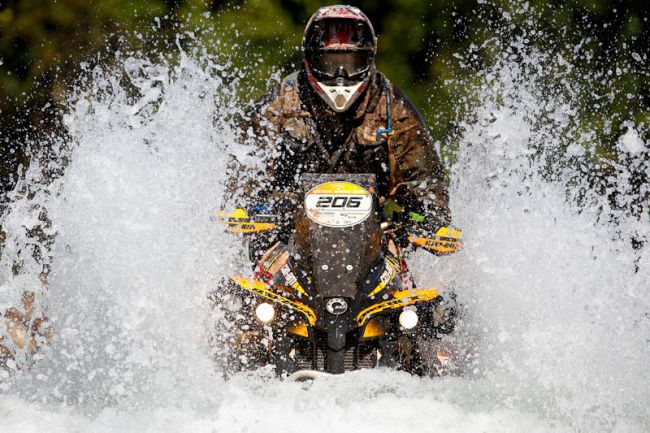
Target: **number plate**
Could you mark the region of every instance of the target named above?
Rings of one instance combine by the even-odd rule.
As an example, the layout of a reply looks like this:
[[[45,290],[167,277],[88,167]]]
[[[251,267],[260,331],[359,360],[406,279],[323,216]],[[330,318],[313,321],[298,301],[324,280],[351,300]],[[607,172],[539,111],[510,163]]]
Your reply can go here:
[[[311,189],[305,196],[305,207],[307,215],[311,220],[321,225],[332,227],[349,227],[360,223],[367,219],[372,210],[372,196],[366,189],[353,183],[336,181],[321,184]]]

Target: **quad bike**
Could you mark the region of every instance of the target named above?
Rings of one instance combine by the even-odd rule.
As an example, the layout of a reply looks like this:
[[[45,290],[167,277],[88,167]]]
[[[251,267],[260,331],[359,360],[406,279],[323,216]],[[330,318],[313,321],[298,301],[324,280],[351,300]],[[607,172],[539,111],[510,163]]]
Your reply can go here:
[[[421,348],[452,329],[454,308],[449,306],[450,299],[443,300],[436,289],[415,287],[403,261],[389,238],[399,227],[381,220],[375,176],[370,174],[319,174],[303,176],[304,199],[294,212],[293,232],[287,243],[277,242],[263,255],[252,278],[231,275],[228,284],[213,293],[213,302],[225,315],[223,328],[218,331],[215,340],[225,344],[229,370],[234,371],[272,364],[280,375],[306,370],[337,374],[356,369],[389,366],[422,375],[449,362],[447,355],[439,351],[432,361]],[[232,233],[255,234],[274,229],[278,216],[260,212],[250,216],[240,209],[228,215],[221,213],[221,220]],[[409,241],[439,255],[450,254],[462,248],[462,232],[443,226],[433,238],[409,237]]]

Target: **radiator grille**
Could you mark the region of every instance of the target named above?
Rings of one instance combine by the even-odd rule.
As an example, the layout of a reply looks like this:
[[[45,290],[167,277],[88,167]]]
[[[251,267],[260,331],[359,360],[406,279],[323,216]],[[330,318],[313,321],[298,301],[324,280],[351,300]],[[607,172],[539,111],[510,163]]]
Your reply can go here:
[[[325,371],[325,363],[327,351],[327,341],[323,337],[317,340],[315,349],[312,343],[308,343],[302,342],[299,346],[295,347],[295,361],[298,369],[313,369],[321,371]],[[360,343],[356,346],[353,346],[345,349],[344,365],[345,371],[351,371],[363,368],[374,368],[377,364],[377,345],[374,343]]]

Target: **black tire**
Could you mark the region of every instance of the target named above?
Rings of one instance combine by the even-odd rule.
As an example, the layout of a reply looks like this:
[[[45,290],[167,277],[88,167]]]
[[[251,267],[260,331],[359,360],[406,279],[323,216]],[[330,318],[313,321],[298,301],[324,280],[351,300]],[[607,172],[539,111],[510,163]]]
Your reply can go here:
[[[273,341],[270,362],[274,367],[276,372],[278,375],[291,374],[297,370],[296,363],[294,360],[289,357],[289,352],[292,346],[293,341],[288,335],[279,336],[281,335],[275,335]]]

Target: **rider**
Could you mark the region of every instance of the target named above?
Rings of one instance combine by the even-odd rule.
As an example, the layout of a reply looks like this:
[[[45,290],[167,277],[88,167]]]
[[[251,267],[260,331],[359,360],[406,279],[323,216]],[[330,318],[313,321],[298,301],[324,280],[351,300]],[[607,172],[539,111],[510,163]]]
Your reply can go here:
[[[276,240],[287,241],[291,226],[291,211],[300,198],[300,176],[304,173],[374,173],[377,177],[380,200],[388,219],[404,227],[394,249],[409,245],[408,239],[425,248],[432,246],[427,241],[443,226],[449,225],[451,219],[444,171],[424,121],[410,101],[387,77],[375,68],[377,40],[372,24],[364,13],[356,7],[338,5],[322,7],[310,18],[303,35],[302,46],[304,58],[301,68],[271,88],[254,106],[242,123],[245,139],[262,162],[255,167],[245,167],[240,158],[232,161],[231,192],[240,199],[254,196],[254,202],[238,203],[241,207],[266,211],[268,206],[259,207],[259,203],[269,203],[275,214],[285,215],[284,231],[258,239],[251,257],[256,261]]]
[[[228,224],[249,235],[251,259],[256,265],[255,279],[269,282],[276,276],[298,246],[293,215],[304,203],[303,183],[307,174],[374,174],[379,204],[384,210],[382,221],[388,251],[401,265],[399,282],[406,288],[416,288],[403,258],[413,243],[438,255],[453,252],[462,244],[460,232],[449,228],[451,217],[444,171],[427,128],[421,116],[402,92],[375,67],[377,40],[370,20],[358,8],[338,5],[320,8],[309,20],[302,39],[303,57],[301,68],[276,84],[252,107],[240,124],[244,143],[248,153],[237,147],[229,168],[228,208],[241,208],[229,215]],[[432,316],[435,333],[450,333],[454,328],[456,306],[453,293],[446,297],[438,296],[434,302]],[[425,352],[437,356],[431,363],[440,373],[448,368],[456,368],[448,355],[445,340],[436,338],[424,341],[428,348]],[[409,363],[422,355],[409,338],[396,341]],[[251,337],[246,329],[232,338],[229,332],[217,333],[215,349],[221,351],[221,338],[225,336],[240,345]],[[246,359],[255,359],[258,355],[254,350]],[[263,219],[273,215],[272,225]],[[416,362],[407,368],[419,369]],[[235,350],[235,366],[240,361]],[[276,229],[259,233],[275,225]]]

